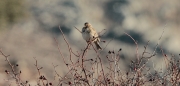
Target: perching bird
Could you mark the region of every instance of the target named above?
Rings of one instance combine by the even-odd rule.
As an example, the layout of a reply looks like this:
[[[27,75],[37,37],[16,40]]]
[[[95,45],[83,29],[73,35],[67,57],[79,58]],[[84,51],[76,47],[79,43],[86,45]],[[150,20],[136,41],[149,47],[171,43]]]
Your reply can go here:
[[[101,50],[102,49],[99,43],[100,41],[100,39],[97,32],[95,30],[90,23],[86,22],[84,25],[84,27],[82,29],[82,36],[84,39],[84,41],[85,39],[87,43],[88,42],[95,43],[97,50]]]

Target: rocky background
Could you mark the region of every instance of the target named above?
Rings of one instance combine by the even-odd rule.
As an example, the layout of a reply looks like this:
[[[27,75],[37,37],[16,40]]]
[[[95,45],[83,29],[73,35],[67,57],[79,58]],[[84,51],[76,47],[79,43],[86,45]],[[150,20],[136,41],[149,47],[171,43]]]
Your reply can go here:
[[[58,73],[62,75],[66,74],[67,70],[65,64],[64,64],[60,55],[54,38],[58,40],[59,44],[64,56],[67,57],[67,62],[69,54],[68,48],[60,32],[58,27],[60,26],[65,34],[66,38],[70,44],[74,51],[80,51],[85,48],[86,44],[81,35],[74,27],[75,26],[80,30],[83,26],[85,22],[91,23],[96,30],[100,32],[104,29],[106,29],[106,33],[102,36],[102,40],[106,41],[106,43],[101,43],[102,47],[106,46],[108,41],[112,40],[105,49],[102,53],[102,57],[104,65],[108,65],[107,61],[105,57],[108,53],[108,51],[117,51],[122,48],[120,64],[121,70],[127,70],[130,60],[135,58],[136,52],[136,46],[131,38],[124,34],[124,32],[129,34],[138,42],[139,50],[139,55],[141,55],[147,42],[150,41],[147,51],[152,53],[154,49],[158,42],[159,44],[157,51],[157,55],[150,60],[149,66],[153,66],[154,70],[158,70],[165,67],[163,57],[160,49],[162,48],[169,58],[173,54],[177,59],[180,52],[180,9],[179,0],[159,0],[161,1],[153,0],[88,0],[90,1],[84,0],[0,0],[0,48],[6,55],[10,55],[9,59],[13,64],[17,64],[19,65],[18,69],[22,71],[21,75],[23,80],[28,80],[32,85],[37,83],[38,73],[34,65],[35,61],[32,57],[36,57],[39,65],[43,67],[42,72],[48,79],[53,81],[54,75],[54,71],[52,63],[60,66],[57,69]],[[6,63],[4,57],[0,55],[0,85],[3,86],[7,85],[7,80],[11,78],[3,71],[11,69]],[[92,49],[88,54],[89,58],[93,58],[94,52]],[[159,39],[163,32],[163,36],[159,41]]]

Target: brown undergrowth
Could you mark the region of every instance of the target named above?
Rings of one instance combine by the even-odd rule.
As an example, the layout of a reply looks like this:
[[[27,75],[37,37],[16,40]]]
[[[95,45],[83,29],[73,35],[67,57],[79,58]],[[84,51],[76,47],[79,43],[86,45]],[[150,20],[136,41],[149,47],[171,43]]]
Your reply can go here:
[[[59,66],[52,63],[53,69],[55,73],[54,77],[58,77],[57,78],[58,83],[49,82],[47,78],[43,75],[41,69],[43,69],[43,67],[39,67],[38,62],[38,60],[34,57],[35,62],[34,65],[39,76],[37,82],[37,86],[68,86],[179,86],[180,80],[180,66],[179,68],[180,63],[180,59],[176,59],[173,55],[169,57],[164,53],[162,48],[160,48],[161,50],[162,56],[164,56],[164,61],[166,65],[166,70],[160,72],[155,70],[151,71],[149,70],[153,70],[149,67],[147,65],[150,59],[156,56],[156,50],[159,45],[159,41],[157,44],[153,52],[147,52],[148,44],[149,46],[149,40],[147,43],[144,47],[144,50],[141,55],[138,51],[138,44],[134,38],[130,35],[127,33],[125,33],[129,38],[133,40],[135,45],[136,45],[136,58],[131,61],[130,62],[129,69],[128,71],[122,70],[119,66],[120,57],[122,49],[121,48],[117,51],[111,51],[107,52],[106,58],[108,61],[109,66],[106,67],[102,62],[103,55],[101,55],[101,51],[97,51],[91,43],[89,42],[85,48],[81,51],[74,52],[60,27],[59,28],[60,30],[64,40],[66,42],[68,49],[69,54],[68,58],[64,56],[59,45],[57,40],[54,38],[57,45],[57,47],[65,65],[68,70],[68,72],[64,75],[60,75],[55,69]],[[1,49],[0,51],[1,55],[5,58],[5,60],[10,67],[11,70],[5,70],[5,74],[9,76],[15,81],[17,86],[32,86],[26,81],[21,79],[21,71],[17,71],[16,68],[17,66],[18,68],[18,64],[14,65],[9,61],[9,56],[11,55],[5,55]],[[93,59],[88,59],[87,56],[90,46],[95,52],[94,56],[95,58]],[[7,82],[9,86],[13,85],[10,83],[7,79],[6,84]],[[164,31],[160,37],[159,40],[162,38]],[[77,58],[77,60],[72,60],[72,58]],[[105,72],[105,67],[109,71]],[[148,57],[144,55],[148,53]],[[107,46],[110,42],[110,40],[107,44]],[[76,28],[79,32],[81,31]],[[67,63],[67,59],[69,60]]]

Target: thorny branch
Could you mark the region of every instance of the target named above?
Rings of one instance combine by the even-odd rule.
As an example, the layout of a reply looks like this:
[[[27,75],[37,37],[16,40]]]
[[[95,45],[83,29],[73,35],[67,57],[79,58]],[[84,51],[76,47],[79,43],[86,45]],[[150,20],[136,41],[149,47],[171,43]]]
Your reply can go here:
[[[8,64],[11,68],[12,74],[12,79],[13,77],[16,81],[16,83],[18,86],[25,85],[21,80],[20,77],[21,70],[20,73],[16,73],[14,67],[13,63],[12,65],[8,58],[10,55],[5,55],[2,51],[1,49],[0,51],[1,55],[5,57],[5,62],[6,60]],[[9,74],[9,71],[5,70],[6,73]],[[19,75],[19,76],[18,77],[18,75]]]
[[[138,48],[138,44],[132,36],[125,32],[124,33],[132,39],[136,45],[136,57],[138,61],[139,64],[139,59]]]
[[[92,86],[129,86],[127,85],[136,86],[172,86],[178,86],[180,82],[180,66],[179,68],[180,63],[180,59],[175,59],[172,54],[173,58],[169,59],[168,55],[164,52],[162,47],[160,48],[161,52],[165,59],[165,63],[167,64],[166,69],[164,73],[153,70],[156,72],[152,73],[150,70],[150,67],[145,66],[148,63],[149,59],[155,56],[156,54],[156,50],[158,46],[164,32],[164,29],[153,52],[151,53],[146,51],[148,47],[149,43],[149,42],[144,46],[144,50],[141,57],[139,57],[138,46],[138,44],[132,36],[126,33],[125,34],[131,38],[134,42],[136,45],[136,54],[137,60],[132,62],[130,69],[136,67],[134,68],[138,68],[134,71],[120,71],[120,69],[118,65],[120,60],[120,55],[119,51],[121,51],[121,49],[120,49],[117,54],[115,50],[109,52],[109,55],[106,55],[107,59],[107,63],[109,63],[109,67],[106,68],[110,71],[109,72],[104,70],[102,60],[101,55],[102,55],[101,51],[97,51],[94,47],[91,42],[88,42],[86,48],[81,51],[77,52],[78,54],[73,53],[72,49],[65,36],[61,28],[59,27],[60,30],[62,34],[63,38],[66,43],[68,47],[69,53],[69,57],[64,57],[60,47],[56,38],[54,38],[58,48],[60,54],[63,59],[64,64],[66,65],[69,70],[69,71],[64,74],[64,76],[62,76],[55,70],[58,65],[54,65],[52,62],[53,68],[55,73],[54,78],[57,77],[59,82],[57,86],[64,86],[61,84],[66,84],[70,86],[87,86],[85,85]],[[11,55],[5,55],[0,49],[0,54],[7,60],[5,60],[9,65],[11,69],[12,75],[14,80],[16,80],[16,84],[19,86],[27,86],[27,84],[23,83],[20,77],[19,73],[16,72],[15,67],[9,60],[8,57]],[[34,56],[35,62],[35,66],[38,72],[39,78],[38,80],[40,80],[37,85],[38,86],[43,83],[43,86],[55,86],[57,85],[52,85],[52,83],[44,83],[43,79],[44,80],[48,82],[48,81],[45,77],[41,75],[41,71],[42,67],[39,67],[36,59]],[[97,56],[95,59],[85,59],[89,50],[90,52],[89,47],[91,47],[91,44]],[[74,56],[78,57],[78,62],[74,62],[73,57]],[[71,62],[67,64],[66,60],[67,58],[71,60]],[[107,46],[113,39],[108,42],[106,46],[103,50],[107,47]],[[94,77],[96,70],[97,72],[97,78]],[[150,56],[144,57],[147,52]],[[86,65],[85,62],[89,62],[91,64]],[[75,27],[80,33],[82,32]],[[81,59],[82,63],[80,61],[79,63],[79,59]],[[7,70],[4,72],[9,73]],[[100,69],[100,73],[99,71],[98,69]],[[90,66],[90,68],[87,67]],[[114,62],[114,67],[113,65]],[[9,86],[11,85],[10,83]]]

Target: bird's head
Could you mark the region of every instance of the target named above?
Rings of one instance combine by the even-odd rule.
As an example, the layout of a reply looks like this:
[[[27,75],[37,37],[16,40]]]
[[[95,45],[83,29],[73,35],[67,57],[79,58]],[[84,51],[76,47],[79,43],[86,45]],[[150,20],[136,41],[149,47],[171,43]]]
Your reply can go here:
[[[87,22],[85,22],[84,26],[87,27],[91,27],[91,24]]]

